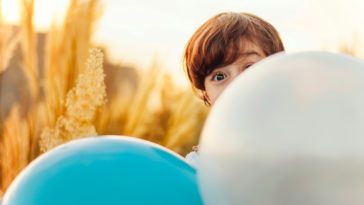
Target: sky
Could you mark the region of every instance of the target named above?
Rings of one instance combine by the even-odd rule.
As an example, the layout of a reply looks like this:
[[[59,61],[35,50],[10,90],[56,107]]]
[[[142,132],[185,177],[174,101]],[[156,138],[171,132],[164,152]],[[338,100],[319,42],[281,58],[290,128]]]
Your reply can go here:
[[[247,12],[258,15],[275,26],[283,39],[287,52],[318,50],[335,50],[340,43],[350,43],[356,37],[364,36],[364,2],[360,0],[197,0],[104,0],[104,13],[97,25],[94,40],[108,49],[108,53],[113,61],[123,63],[135,65],[142,68],[148,68],[155,61],[173,74],[180,83],[185,83],[185,77],[182,71],[182,57],[184,48],[188,40],[197,28],[208,19],[220,12],[228,11]],[[60,18],[67,8],[68,0],[35,0],[35,24],[38,31],[46,31],[52,21],[55,14]],[[16,23],[19,18],[17,0],[2,0],[3,15],[10,22]]]

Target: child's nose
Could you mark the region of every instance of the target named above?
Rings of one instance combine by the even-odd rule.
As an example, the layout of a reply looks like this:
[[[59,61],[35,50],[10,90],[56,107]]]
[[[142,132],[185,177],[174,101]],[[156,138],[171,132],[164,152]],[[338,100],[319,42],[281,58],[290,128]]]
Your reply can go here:
[[[231,75],[227,83],[225,84],[228,85],[235,80],[236,77],[240,75],[240,72],[236,72],[238,73],[233,73],[235,74]]]
[[[233,80],[243,72],[243,70],[237,70],[239,71],[235,72],[231,79],[232,80]]]

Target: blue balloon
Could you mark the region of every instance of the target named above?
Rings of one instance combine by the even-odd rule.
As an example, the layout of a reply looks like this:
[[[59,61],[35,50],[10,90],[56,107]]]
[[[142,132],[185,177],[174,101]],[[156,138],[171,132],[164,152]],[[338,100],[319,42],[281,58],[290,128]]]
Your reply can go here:
[[[139,205],[153,204],[160,205],[198,205],[202,204],[196,178],[196,170],[189,165],[178,155],[156,144],[142,140],[129,137],[106,136],[102,137],[87,138],[76,140],[60,146],[44,154],[30,164],[14,181],[5,194],[3,205],[22,205],[26,204],[39,205],[78,205],[123,204],[128,205],[132,204]]]

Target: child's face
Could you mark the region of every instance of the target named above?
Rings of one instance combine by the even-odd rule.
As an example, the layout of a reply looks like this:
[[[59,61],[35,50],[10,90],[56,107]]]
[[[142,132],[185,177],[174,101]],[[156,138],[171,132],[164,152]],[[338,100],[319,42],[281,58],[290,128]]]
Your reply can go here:
[[[216,100],[224,89],[229,84],[242,72],[250,66],[262,59],[266,57],[262,49],[253,43],[246,43],[245,48],[239,58],[235,61],[227,66],[214,68],[214,69],[209,75],[205,77],[204,83],[206,91],[207,96],[209,99],[212,106]]]

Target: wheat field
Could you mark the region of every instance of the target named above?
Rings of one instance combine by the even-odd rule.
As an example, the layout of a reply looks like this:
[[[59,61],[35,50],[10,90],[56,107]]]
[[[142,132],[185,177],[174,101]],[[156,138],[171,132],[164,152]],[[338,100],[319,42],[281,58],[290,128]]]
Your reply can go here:
[[[192,146],[197,144],[202,127],[209,110],[191,89],[178,87],[170,74],[156,61],[146,71],[127,64],[114,64],[110,61],[106,50],[93,43],[92,39],[98,21],[103,14],[103,5],[101,0],[84,1],[80,0],[71,0],[66,14],[61,24],[54,22],[47,33],[36,33],[34,29],[34,0],[18,0],[21,8],[21,20],[18,26],[8,25],[4,20],[0,9],[0,199],[16,175],[33,160],[42,154],[61,144],[77,138],[105,135],[126,135],[148,140],[157,143],[183,155],[189,152]],[[355,37],[352,42],[345,42],[337,46],[337,50],[359,57],[364,58],[360,38]]]
[[[155,142],[169,148],[182,155],[186,154],[197,141],[208,110],[190,89],[183,89],[178,87],[169,73],[160,67],[156,61],[147,71],[124,65],[114,65],[110,63],[103,49],[94,45],[91,39],[94,32],[97,21],[103,12],[101,0],[81,1],[75,0],[71,1],[66,15],[61,25],[54,24],[46,34],[38,35],[34,30],[33,20],[34,16],[34,0],[20,0],[21,10],[21,22],[18,28],[5,23],[0,12],[0,198],[19,172],[33,160],[40,155],[58,145],[77,138],[108,134],[133,136]]]

